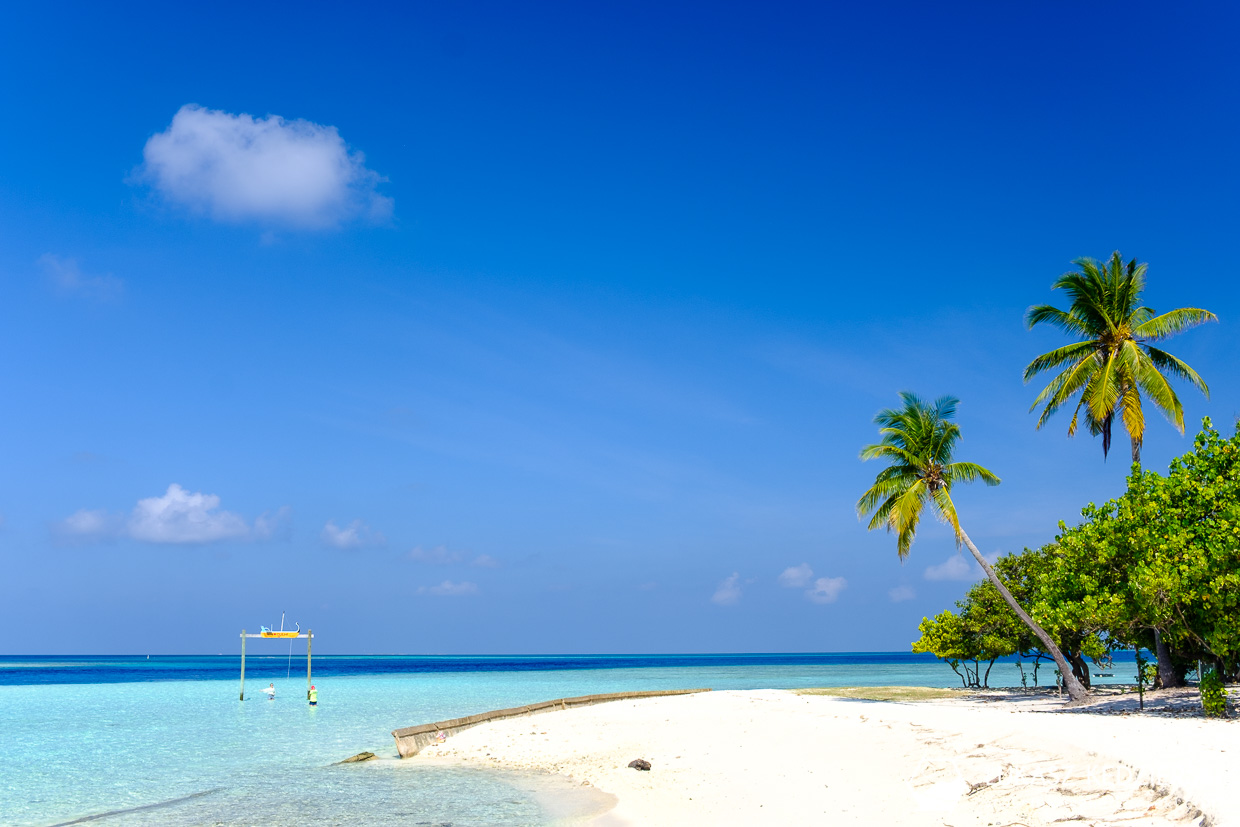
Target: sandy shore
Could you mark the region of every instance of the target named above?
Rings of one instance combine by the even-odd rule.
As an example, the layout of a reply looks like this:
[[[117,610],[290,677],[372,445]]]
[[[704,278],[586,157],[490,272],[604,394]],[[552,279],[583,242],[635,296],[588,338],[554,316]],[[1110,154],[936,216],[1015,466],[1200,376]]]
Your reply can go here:
[[[956,827],[1079,823],[1097,825],[1240,824],[1240,724],[1152,716],[1061,713],[1053,700],[953,700],[910,703],[861,701],[761,689],[621,702],[492,723],[462,732],[410,760],[493,766],[558,773],[617,796],[617,806],[594,822],[597,826],[713,824],[949,825]],[[651,762],[648,773],[627,768],[637,757]]]

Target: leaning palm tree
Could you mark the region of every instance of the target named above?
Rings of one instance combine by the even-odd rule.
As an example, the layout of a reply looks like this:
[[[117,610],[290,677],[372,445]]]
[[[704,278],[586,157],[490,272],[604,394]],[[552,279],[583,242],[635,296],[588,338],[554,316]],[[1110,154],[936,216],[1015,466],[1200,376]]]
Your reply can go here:
[[[1043,371],[1059,371],[1034,402],[1030,410],[1043,406],[1037,425],[1039,430],[1051,415],[1075,396],[1078,402],[1069,425],[1069,437],[1075,434],[1081,418],[1092,434],[1102,436],[1104,458],[1109,453],[1113,420],[1118,412],[1131,440],[1132,461],[1139,464],[1145,426],[1142,404],[1143,395],[1183,433],[1183,408],[1166,374],[1186,380],[1209,398],[1208,386],[1192,368],[1178,358],[1149,344],[1209,321],[1218,321],[1214,313],[1196,308],[1181,308],[1160,315],[1140,304],[1147,265],[1132,260],[1125,264],[1117,250],[1106,263],[1083,257],[1074,262],[1081,270],[1062,275],[1051,289],[1064,289],[1072,302],[1067,312],[1046,304],[1029,308],[1026,319],[1029,328],[1045,322],[1083,340],[1049,352],[1034,359],[1024,370],[1025,383]]]
[[[923,512],[928,505],[934,515],[953,528],[957,543],[966,545],[991,582],[1016,615],[1036,635],[1058,666],[1071,699],[1078,702],[1086,698],[1086,689],[1075,676],[1058,646],[1018,603],[961,527],[951,495],[952,486],[957,483],[969,483],[979,480],[990,486],[999,485],[1000,479],[986,468],[971,462],[953,462],[953,451],[961,435],[959,425],[953,422],[958,400],[949,396],[941,397],[931,405],[910,392],[901,392],[902,408],[881,410],[873,421],[880,426],[881,442],[864,447],[860,455],[863,460],[880,459],[889,462],[856,504],[860,518],[870,516],[869,531],[881,527],[896,534],[898,555],[903,560],[907,557]]]

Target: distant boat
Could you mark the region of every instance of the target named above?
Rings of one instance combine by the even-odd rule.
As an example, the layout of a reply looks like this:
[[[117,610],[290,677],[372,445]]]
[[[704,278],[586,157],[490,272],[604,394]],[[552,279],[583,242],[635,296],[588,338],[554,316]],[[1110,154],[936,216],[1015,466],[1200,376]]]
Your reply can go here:
[[[281,625],[279,630],[271,629],[265,626],[260,626],[260,637],[265,638],[296,638],[299,634],[300,628],[298,622],[296,630],[288,631],[284,631],[284,615],[282,612]]]

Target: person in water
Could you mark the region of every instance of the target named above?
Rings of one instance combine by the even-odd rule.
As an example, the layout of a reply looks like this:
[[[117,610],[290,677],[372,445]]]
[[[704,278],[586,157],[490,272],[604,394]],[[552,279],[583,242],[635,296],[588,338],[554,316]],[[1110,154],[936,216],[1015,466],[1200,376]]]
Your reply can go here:
[[[308,693],[309,703],[310,706],[317,706],[317,691],[314,685],[311,685]]]
[[[268,687],[263,690],[268,696],[269,700],[274,700],[275,694],[275,690],[274,683],[270,683]]]

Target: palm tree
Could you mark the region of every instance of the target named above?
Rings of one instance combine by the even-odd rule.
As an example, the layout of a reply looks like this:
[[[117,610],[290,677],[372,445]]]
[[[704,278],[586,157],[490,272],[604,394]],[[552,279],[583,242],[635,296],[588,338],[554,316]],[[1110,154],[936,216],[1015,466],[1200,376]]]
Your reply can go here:
[[[880,428],[881,442],[864,447],[860,455],[862,460],[881,459],[890,464],[877,475],[874,483],[857,502],[859,517],[871,516],[868,530],[884,527],[897,535],[897,552],[901,560],[907,558],[923,511],[928,504],[934,515],[953,528],[957,544],[965,544],[997,590],[1016,615],[1038,638],[1057,664],[1072,701],[1083,701],[1087,690],[1073,674],[1070,666],[1057,645],[1018,603],[961,527],[950,493],[953,484],[980,481],[992,486],[1000,483],[999,477],[976,463],[952,461],[954,448],[962,435],[958,424],[952,422],[959,400],[949,396],[941,397],[931,405],[910,392],[901,392],[902,408],[881,410],[873,420]]]
[[[1039,430],[1051,415],[1073,397],[1080,395],[1069,428],[1069,437],[1075,434],[1081,413],[1092,435],[1102,435],[1104,456],[1109,452],[1113,420],[1118,412],[1131,439],[1132,463],[1139,463],[1145,425],[1142,404],[1143,394],[1183,434],[1183,408],[1165,374],[1184,379],[1209,397],[1208,386],[1192,368],[1178,358],[1149,344],[1209,321],[1218,321],[1214,313],[1196,308],[1181,308],[1160,315],[1140,304],[1147,266],[1131,259],[1126,265],[1117,250],[1106,263],[1083,257],[1073,262],[1081,271],[1063,274],[1051,288],[1065,290],[1072,301],[1067,312],[1046,304],[1030,307],[1025,318],[1030,328],[1045,322],[1083,340],[1036,357],[1025,369],[1024,382],[1045,371],[1061,370],[1034,401],[1031,410],[1043,405],[1037,426]]]

